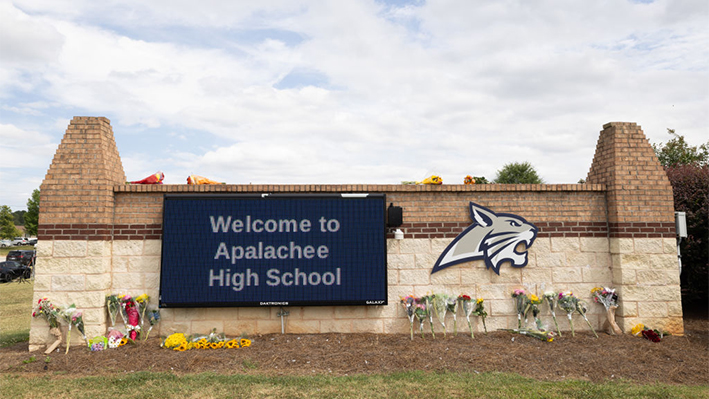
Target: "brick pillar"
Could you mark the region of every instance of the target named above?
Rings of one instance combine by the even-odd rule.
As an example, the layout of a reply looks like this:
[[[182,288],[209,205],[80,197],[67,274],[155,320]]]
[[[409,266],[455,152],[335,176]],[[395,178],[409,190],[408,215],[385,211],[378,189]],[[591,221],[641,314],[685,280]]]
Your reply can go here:
[[[105,334],[106,328],[105,298],[111,285],[111,265],[112,231],[114,208],[114,185],[125,183],[125,177],[109,119],[102,117],[73,117],[53,159],[41,187],[38,231],[39,245],[34,294],[35,300],[46,296],[56,304],[69,305],[73,303],[83,312],[87,336],[91,337]],[[43,320],[33,320],[30,336],[30,350],[39,349],[49,338],[47,325]],[[76,331],[72,336],[79,343],[79,335]]]
[[[642,323],[653,328],[664,329],[676,334],[683,333],[680,285],[676,249],[672,187],[652,148],[640,127],[634,123],[614,122],[604,125],[597,143],[596,152],[586,182],[606,185],[606,195],[613,282],[619,293],[621,304],[618,313],[619,326],[627,333],[636,323]]]

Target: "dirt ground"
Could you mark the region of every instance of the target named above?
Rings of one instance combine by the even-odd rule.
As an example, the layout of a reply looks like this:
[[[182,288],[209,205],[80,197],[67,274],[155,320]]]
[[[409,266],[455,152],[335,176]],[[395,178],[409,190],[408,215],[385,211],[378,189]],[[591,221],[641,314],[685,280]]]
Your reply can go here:
[[[709,321],[705,318],[685,318],[685,336],[671,336],[658,343],[627,335],[611,336],[600,332],[598,340],[588,331],[572,337],[568,333],[550,343],[502,331],[476,334],[475,339],[460,331],[457,336],[437,334],[434,341],[428,333],[423,340],[416,334],[412,342],[407,335],[348,334],[283,335],[279,334],[252,336],[252,344],[249,348],[231,349],[175,351],[159,348],[160,339],[151,337],[148,341],[100,352],[92,352],[74,345],[67,354],[56,352],[47,357],[40,351],[28,353],[27,342],[0,349],[0,372],[30,375],[84,376],[89,375],[112,375],[142,371],[165,372],[179,374],[209,372],[228,374],[274,375],[344,375],[388,373],[410,370],[463,372],[510,372],[541,380],[581,379],[597,382],[618,379],[640,383],[660,382],[673,384],[706,385],[709,380]]]

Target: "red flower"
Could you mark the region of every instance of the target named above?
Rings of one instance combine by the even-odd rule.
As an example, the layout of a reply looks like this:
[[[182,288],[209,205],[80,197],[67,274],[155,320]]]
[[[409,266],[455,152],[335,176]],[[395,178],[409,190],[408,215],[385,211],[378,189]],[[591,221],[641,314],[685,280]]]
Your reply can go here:
[[[653,342],[659,342],[662,340],[661,339],[657,333],[654,330],[646,329],[642,331],[642,333],[643,337]]]

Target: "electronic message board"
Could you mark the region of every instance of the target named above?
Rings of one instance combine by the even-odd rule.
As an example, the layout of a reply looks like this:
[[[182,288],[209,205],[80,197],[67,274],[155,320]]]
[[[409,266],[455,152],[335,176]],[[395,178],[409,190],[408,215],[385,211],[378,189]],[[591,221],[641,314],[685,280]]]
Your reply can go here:
[[[160,307],[285,306],[334,305],[387,305],[386,236],[386,200],[384,194],[287,195],[283,194],[225,195],[212,194],[194,195],[167,194],[164,199],[162,251],[160,285]]]

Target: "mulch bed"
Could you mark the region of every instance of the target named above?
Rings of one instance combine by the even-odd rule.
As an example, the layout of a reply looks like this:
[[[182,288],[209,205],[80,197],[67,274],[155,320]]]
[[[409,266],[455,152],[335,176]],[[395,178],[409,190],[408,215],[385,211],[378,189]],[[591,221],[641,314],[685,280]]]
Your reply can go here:
[[[582,379],[597,382],[621,379],[638,383],[661,383],[695,385],[706,385],[709,380],[709,319],[685,319],[685,336],[667,336],[660,344],[629,335],[611,336],[600,332],[598,340],[589,332],[578,333],[573,338],[568,332],[551,343],[501,331],[476,334],[474,340],[462,329],[455,338],[451,333],[445,340],[438,332],[434,341],[428,333],[423,340],[416,334],[412,342],[407,335],[341,334],[284,335],[276,334],[252,336],[252,347],[235,349],[175,351],[159,348],[159,338],[102,352],[90,352],[77,345],[71,348],[68,355],[52,353],[48,362],[42,351],[29,353],[27,342],[0,349],[0,372],[28,375],[52,375],[74,377],[94,375],[116,375],[141,371],[164,372],[179,374],[210,372],[223,374],[276,375],[304,376],[317,374],[338,376],[362,374],[389,373],[414,370],[437,372],[510,372],[540,380]],[[36,361],[27,362],[32,355]]]

